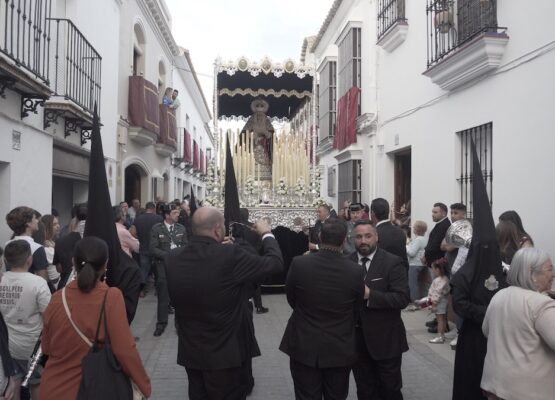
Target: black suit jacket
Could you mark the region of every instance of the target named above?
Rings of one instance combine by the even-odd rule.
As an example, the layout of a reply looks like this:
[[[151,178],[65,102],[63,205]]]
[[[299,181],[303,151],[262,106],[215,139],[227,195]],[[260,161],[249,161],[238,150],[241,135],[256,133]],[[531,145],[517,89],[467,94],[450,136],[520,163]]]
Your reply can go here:
[[[294,360],[312,367],[323,368],[351,366],[357,358],[355,334],[355,324],[359,308],[364,296],[363,271],[357,264],[337,253],[322,249],[318,252],[296,257],[292,261],[287,278],[286,285],[287,299],[293,310],[279,348]]]
[[[401,258],[378,248],[371,262],[364,281],[370,290],[370,295],[360,313],[360,322],[366,346],[371,357],[376,360],[390,359],[399,356],[408,349],[405,327],[401,318],[401,310],[407,306],[410,300],[407,274]],[[358,256],[355,251],[351,256],[352,260],[358,262]]]
[[[406,233],[400,228],[389,221],[379,225],[376,227],[378,234],[378,246],[389,253],[396,255],[402,258],[404,265],[408,272],[409,265],[406,250]]]
[[[178,364],[192,369],[209,370],[239,367],[246,357],[241,347],[243,335],[241,325],[245,319],[244,313],[246,312],[244,290],[246,284],[262,280],[268,274],[281,272],[283,265],[281,253],[276,240],[268,237],[262,241],[262,256],[251,254],[239,246],[219,243],[208,237],[194,236],[186,246],[171,251],[165,259],[166,271],[170,298],[175,308],[178,327]]]
[[[425,249],[425,256],[428,267],[431,267],[432,262],[444,256],[445,252],[441,250],[440,246],[451,224],[448,218],[445,218],[444,220],[436,224],[430,233],[427,245]]]

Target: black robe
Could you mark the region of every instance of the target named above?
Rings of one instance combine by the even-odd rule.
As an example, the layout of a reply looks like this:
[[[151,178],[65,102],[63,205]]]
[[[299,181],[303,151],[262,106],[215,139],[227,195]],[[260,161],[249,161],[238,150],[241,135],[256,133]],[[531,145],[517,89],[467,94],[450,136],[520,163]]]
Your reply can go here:
[[[480,387],[485,356],[487,351],[487,340],[482,331],[482,325],[489,302],[495,293],[506,286],[506,280],[502,270],[497,243],[480,244],[470,250],[466,264],[453,276],[451,281],[454,311],[463,319],[462,327],[459,332],[455,360],[453,390],[453,400],[477,400],[486,399]]]

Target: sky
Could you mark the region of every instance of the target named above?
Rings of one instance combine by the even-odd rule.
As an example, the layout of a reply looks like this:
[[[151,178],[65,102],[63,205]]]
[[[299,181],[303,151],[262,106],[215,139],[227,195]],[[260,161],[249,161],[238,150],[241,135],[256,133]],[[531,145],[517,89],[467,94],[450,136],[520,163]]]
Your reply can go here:
[[[282,62],[289,57],[298,62],[300,56],[302,44],[305,37],[317,34],[332,4],[333,0],[208,0],[195,1],[175,0],[165,0],[172,17],[172,31],[178,45],[189,50],[194,67],[203,88],[204,94],[209,104],[211,104],[213,85],[213,63],[218,56],[226,60],[235,60],[242,56],[254,61],[260,61],[265,55],[275,62]]]

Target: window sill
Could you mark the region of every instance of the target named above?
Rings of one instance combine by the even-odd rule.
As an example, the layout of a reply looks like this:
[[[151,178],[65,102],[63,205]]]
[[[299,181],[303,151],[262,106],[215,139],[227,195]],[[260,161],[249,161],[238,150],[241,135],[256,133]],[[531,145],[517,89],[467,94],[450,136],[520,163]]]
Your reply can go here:
[[[509,37],[504,33],[487,32],[478,36],[473,40],[463,46],[427,70],[423,74],[431,79],[436,84],[445,90],[452,90],[464,85],[498,68],[501,62]]]
[[[329,137],[327,137],[319,140],[319,142],[316,150],[316,154],[319,156],[323,155],[333,150],[333,136]]]
[[[391,52],[404,42],[407,36],[408,32],[408,22],[405,20],[399,20],[377,41],[377,45],[382,47],[386,52]]]

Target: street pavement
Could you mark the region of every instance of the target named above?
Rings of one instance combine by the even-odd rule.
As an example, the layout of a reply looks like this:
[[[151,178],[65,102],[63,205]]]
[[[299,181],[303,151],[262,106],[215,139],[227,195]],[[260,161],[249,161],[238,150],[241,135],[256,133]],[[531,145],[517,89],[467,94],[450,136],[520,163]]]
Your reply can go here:
[[[429,344],[428,341],[433,335],[427,332],[424,323],[429,317],[426,309],[414,312],[402,312],[403,318],[406,327],[410,350],[403,355],[403,392],[405,400],[446,400],[451,398],[454,355],[448,344]],[[185,369],[177,364],[177,339],[172,315],[167,329],[161,337],[153,337],[156,321],[156,297],[150,292],[140,303],[132,328],[134,335],[139,338],[137,345],[146,368],[152,382],[153,393],[151,398],[157,400],[168,400],[187,399],[187,379]],[[283,400],[294,399],[293,385],[289,370],[289,358],[278,349],[279,344],[291,311],[284,295],[280,294],[263,295],[263,304],[270,309],[269,313],[260,315],[254,314],[256,336],[263,356],[253,359],[253,369],[256,385],[249,400]],[[356,389],[352,375],[348,399],[356,399]]]

